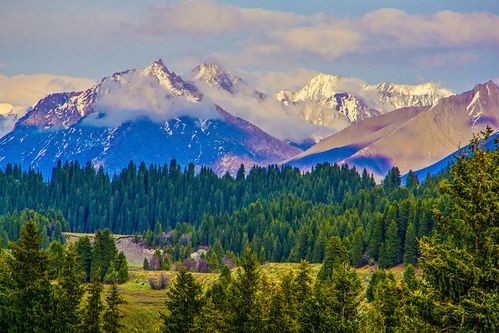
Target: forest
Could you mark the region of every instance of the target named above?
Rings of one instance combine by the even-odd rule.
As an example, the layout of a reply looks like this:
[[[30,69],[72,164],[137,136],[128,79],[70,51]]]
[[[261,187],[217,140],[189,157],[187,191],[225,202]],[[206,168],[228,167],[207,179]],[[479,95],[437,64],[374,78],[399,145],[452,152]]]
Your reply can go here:
[[[128,266],[123,254],[117,251],[110,230],[119,219],[109,211],[116,204],[125,210],[122,228],[127,228],[152,246],[167,249],[171,259],[180,261],[195,247],[209,245],[208,260],[220,274],[216,282],[203,287],[181,262],[176,265],[178,272],[165,293],[165,305],[160,314],[162,332],[407,332],[411,331],[492,332],[499,328],[499,224],[499,150],[484,150],[482,144],[488,133],[473,138],[468,150],[457,156],[450,170],[421,184],[410,174],[404,187],[397,168],[392,169],[381,185],[376,185],[367,173],[335,165],[319,165],[308,174],[286,167],[253,168],[246,176],[243,167],[236,177],[217,177],[205,168],[197,175],[192,168],[181,171],[173,162],[168,169],[141,166],[136,171],[133,164],[113,178],[88,166],[82,168],[76,164],[58,165],[48,183],[33,171],[21,172],[19,166],[10,167],[1,175],[3,216],[0,222],[5,249],[0,249],[0,330],[11,332],[118,332],[122,327],[121,298],[117,285],[128,280]],[[278,281],[270,280],[261,272],[260,263],[269,260],[301,262],[298,271],[287,274]],[[155,193],[165,189],[149,182],[152,174],[187,196],[158,198]],[[65,244],[62,230],[96,230],[93,245],[87,237]],[[371,276],[365,291],[354,268],[367,263],[379,268]],[[85,207],[79,224],[61,202]],[[386,267],[405,262],[403,277],[400,282]],[[167,219],[162,223],[153,212],[185,218],[182,223]],[[94,189],[107,189],[119,199],[94,200],[102,194]],[[185,213],[156,209],[167,202]],[[226,256],[233,258],[239,266],[232,269],[223,263]],[[309,262],[323,263],[317,275],[312,274]],[[143,212],[150,217],[143,222],[134,210]],[[156,198],[154,206],[137,198]],[[103,283],[109,284],[103,304]],[[111,215],[99,216],[100,209]]]

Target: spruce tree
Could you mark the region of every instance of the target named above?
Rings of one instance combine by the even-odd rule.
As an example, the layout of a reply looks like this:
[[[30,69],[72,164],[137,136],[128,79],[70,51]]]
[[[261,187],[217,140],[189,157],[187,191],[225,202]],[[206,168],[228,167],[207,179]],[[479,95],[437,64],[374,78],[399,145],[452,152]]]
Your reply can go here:
[[[399,263],[400,253],[400,246],[401,246],[399,237],[398,232],[398,227],[396,221],[392,220],[388,227],[386,234],[386,238],[384,244],[384,253],[386,262],[382,267],[380,263],[381,268],[385,268]]]
[[[78,258],[73,244],[69,244],[64,251],[64,259],[63,257],[61,276],[56,291],[56,306],[57,312],[56,331],[61,333],[68,332],[78,332],[82,321],[80,306],[84,292],[84,288],[81,284],[82,278],[82,274],[79,269]]]
[[[120,322],[124,316],[120,311],[119,306],[126,303],[119,293],[117,285],[117,276],[111,279],[111,285],[107,294],[106,299],[106,307],[104,311],[103,318],[103,331],[111,333],[117,333],[124,325]]]
[[[408,264],[415,265],[416,263],[417,258],[418,244],[417,242],[415,229],[413,223],[410,223],[407,228],[406,235],[405,234],[404,253],[404,263],[408,265]]]
[[[40,249],[42,240],[38,227],[32,220],[23,225],[18,242],[9,242],[9,246],[11,251],[11,256],[7,257],[6,263],[7,268],[10,273],[10,309],[12,314],[9,331],[18,332],[44,332],[52,330],[55,323],[54,304],[54,295],[53,288],[49,279],[47,270],[49,266],[49,262],[46,253]]]
[[[102,314],[104,307],[101,299],[101,295],[103,288],[101,281],[101,274],[98,267],[92,274],[91,282],[88,287],[88,293],[89,295],[84,309],[84,313],[82,327],[82,331],[90,333],[97,333],[101,332],[102,320]]]
[[[416,276],[416,272],[414,267],[412,264],[408,264],[403,273],[403,283],[404,287],[408,289],[409,291],[413,291],[416,290],[419,285],[419,281],[417,277]]]
[[[364,257],[364,235],[363,230],[361,226],[359,226],[356,230],[353,236],[353,242],[352,247],[350,251],[351,262],[353,266],[357,267],[361,266],[365,264]]]
[[[492,132],[489,128],[479,136],[475,136],[466,150],[461,152],[452,165],[451,179],[442,181],[439,186],[443,195],[441,205],[434,210],[442,235],[423,238],[420,244],[421,255],[419,263],[423,278],[422,284],[422,293],[416,294],[414,302],[418,307],[420,318],[436,330],[451,331],[496,331],[499,327],[499,290],[497,281],[499,281],[498,258],[499,249],[498,234],[499,209],[497,205],[499,201],[499,150],[484,148],[484,143]],[[497,148],[497,138],[494,144]]]
[[[85,236],[78,239],[75,244],[75,248],[78,256],[78,260],[81,271],[84,273],[84,281],[86,282],[90,281],[91,276],[92,260],[93,256],[92,249],[92,245],[90,240],[88,236]]]
[[[128,263],[125,254],[121,251],[120,251],[116,259],[116,263],[117,283],[123,283],[127,281],[129,277]]]
[[[166,304],[167,312],[161,314],[162,320],[162,324],[161,331],[167,333],[185,333],[189,332],[193,329],[195,320],[202,310],[203,302],[201,285],[195,281],[194,276],[183,267],[167,292]]]
[[[232,284],[231,296],[232,312],[230,315],[230,327],[231,331],[244,333],[258,332],[261,330],[262,322],[262,310],[257,298],[257,293],[259,289],[261,281],[261,277],[256,256],[248,246],[244,251],[244,255],[242,259],[241,268]]]
[[[326,246],[324,261],[318,274],[317,279],[320,282],[324,282],[330,280],[332,276],[335,267],[336,267],[343,263],[348,262],[348,252],[340,238],[336,236],[331,237]]]

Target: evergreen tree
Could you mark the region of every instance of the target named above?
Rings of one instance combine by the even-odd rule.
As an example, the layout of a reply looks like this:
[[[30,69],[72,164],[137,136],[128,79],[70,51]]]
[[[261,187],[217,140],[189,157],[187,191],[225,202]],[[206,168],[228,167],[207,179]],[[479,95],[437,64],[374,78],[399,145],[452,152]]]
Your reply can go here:
[[[93,255],[92,250],[92,245],[90,240],[88,236],[83,236],[76,241],[75,245],[76,253],[77,251],[79,265],[81,270],[84,274],[84,281],[86,282],[90,281]]]
[[[392,273],[388,272],[385,279],[376,284],[373,301],[370,305],[378,314],[376,317],[380,318],[380,323],[383,331],[388,332],[396,332],[401,323],[400,320],[401,316],[402,292],[398,286]]]
[[[386,239],[384,243],[384,258],[385,262],[381,266],[381,259],[380,262],[380,267],[385,268],[399,263],[400,251],[400,241],[398,233],[398,227],[396,221],[392,220],[388,227],[386,235]]]
[[[389,194],[390,193],[394,191],[396,189],[400,187],[401,183],[400,171],[399,171],[398,167],[392,167],[388,172],[386,176],[383,181],[383,185],[385,192]]]
[[[161,314],[162,320],[161,332],[170,332],[183,333],[190,332],[193,328],[196,317],[200,315],[203,306],[202,291],[201,285],[196,282],[193,275],[184,268],[179,271],[179,273],[169,289],[168,288],[166,301],[167,313]]]
[[[129,273],[127,259],[125,255],[122,251],[120,251],[116,259],[116,263],[117,283],[123,283],[127,281],[129,277]]]
[[[350,253],[351,261],[353,266],[359,267],[365,264],[364,255],[364,240],[365,238],[363,232],[362,227],[359,226],[353,235],[353,239],[352,250],[351,248]]]
[[[93,273],[90,285],[88,287],[88,294],[89,294],[86,305],[84,309],[84,313],[82,327],[82,331],[90,333],[97,333],[101,332],[102,320],[102,314],[104,307],[101,300],[101,295],[103,287],[101,281],[101,274],[98,267]]]
[[[78,258],[73,244],[69,244],[64,251],[64,255],[61,274],[56,291],[56,309],[57,319],[55,323],[56,331],[58,332],[65,333],[78,332],[81,324],[81,315],[80,306],[84,292],[83,286],[81,285],[82,275],[79,269]]]
[[[117,333],[123,326],[120,321],[125,316],[120,312],[119,306],[126,303],[119,293],[117,285],[117,275],[111,281],[111,285],[109,289],[108,293],[106,297],[106,307],[103,316],[103,328],[104,332]]]
[[[405,234],[404,253],[404,263],[407,264],[416,265],[418,246],[414,224],[410,223],[407,228],[406,235]]]
[[[317,278],[319,282],[324,282],[330,280],[333,274],[334,268],[338,266],[343,263],[348,262],[348,253],[341,239],[337,235],[330,238],[327,244],[323,264],[318,274]]]
[[[419,262],[423,277],[422,292],[415,295],[413,300],[418,308],[420,318],[436,330],[451,331],[496,331],[499,327],[499,291],[497,281],[499,281],[498,258],[499,249],[498,232],[499,211],[496,206],[499,201],[499,149],[486,150],[483,146],[492,131],[489,127],[484,133],[473,138],[467,151],[462,151],[453,163],[450,180],[443,180],[439,186],[443,194],[442,203],[434,212],[437,218],[442,235],[423,239],[420,243],[421,256]],[[493,143],[497,146],[497,140]]]
[[[412,170],[409,170],[409,171],[406,178],[406,187],[411,190],[416,188],[419,184],[419,180],[417,176],[417,175],[414,174]]]
[[[12,314],[9,331],[18,332],[41,332],[50,331],[54,325],[54,296],[53,289],[48,276],[47,268],[49,267],[47,255],[44,251],[40,250],[42,238],[37,225],[34,222],[30,221],[23,225],[18,242],[9,242],[9,247],[11,251],[11,256],[7,257],[6,263],[7,268],[10,273],[10,309]]]
[[[252,252],[250,248],[246,248],[241,263],[242,270],[239,270],[236,278],[232,284],[231,296],[232,312],[230,315],[230,330],[234,332],[246,332],[244,333],[258,332],[261,330],[262,320],[261,306],[258,301],[257,294],[261,281],[261,277],[257,262],[256,255]]]
[[[49,277],[53,279],[58,278],[61,272],[63,264],[64,253],[64,249],[61,243],[57,240],[50,241],[50,243],[46,251],[48,256],[49,262]]]
[[[144,270],[148,270],[150,269],[149,265],[149,261],[148,261],[147,257],[144,257],[143,264],[143,268]]]
[[[403,273],[403,284],[409,291],[413,291],[417,289],[419,285],[419,281],[417,277],[416,276],[416,272],[414,267],[412,264],[408,264]]]

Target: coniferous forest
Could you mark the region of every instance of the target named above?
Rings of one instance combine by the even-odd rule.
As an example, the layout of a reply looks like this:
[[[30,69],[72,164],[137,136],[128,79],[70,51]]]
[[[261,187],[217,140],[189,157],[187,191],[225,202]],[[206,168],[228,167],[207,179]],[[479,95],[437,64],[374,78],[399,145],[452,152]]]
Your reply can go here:
[[[499,329],[499,150],[483,150],[483,140],[490,132],[472,140],[468,149],[460,154],[446,173],[428,178],[422,183],[410,172],[403,187],[397,167],[391,170],[380,186],[366,173],[335,165],[319,165],[307,174],[286,166],[256,167],[246,172],[242,166],[236,176],[218,177],[208,169],[194,170],[193,165],[183,170],[173,161],[168,168],[131,164],[118,175],[111,177],[89,165],[59,164],[48,181],[32,170],[24,172],[20,166],[9,166],[0,175],[0,230],[4,249],[0,250],[0,330],[10,332],[116,332],[122,329],[121,297],[117,285],[129,279],[126,257],[117,250],[111,233],[133,233],[147,245],[167,249],[171,259],[180,261],[198,247],[209,247],[207,261],[213,271],[221,273],[216,282],[202,286],[184,264],[175,265],[179,272],[166,290],[160,328],[161,332],[407,332],[411,331],[493,332]],[[260,262],[300,262],[300,268],[275,281],[262,274]],[[365,264],[378,265],[365,288],[354,268]],[[65,244],[63,231],[97,232],[92,243],[87,236]],[[384,269],[400,263],[406,264],[402,279],[398,280],[392,272]],[[229,256],[240,266],[231,271],[221,258]],[[317,274],[313,274],[309,262],[323,263]],[[159,262],[159,269],[169,269],[169,265]],[[105,299],[103,283],[108,283]]]

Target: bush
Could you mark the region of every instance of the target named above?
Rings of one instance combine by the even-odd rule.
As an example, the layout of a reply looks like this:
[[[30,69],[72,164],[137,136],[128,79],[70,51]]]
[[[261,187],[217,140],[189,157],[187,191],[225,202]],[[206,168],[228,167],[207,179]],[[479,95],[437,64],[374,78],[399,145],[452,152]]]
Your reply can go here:
[[[154,277],[150,277],[149,279],[149,282],[151,289],[156,290],[162,290],[166,288],[169,284],[170,280],[166,275],[167,274],[161,273],[157,281]]]

